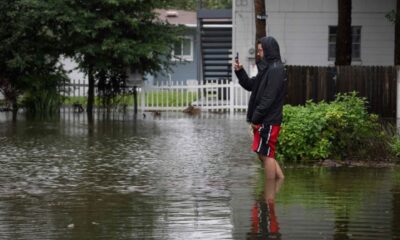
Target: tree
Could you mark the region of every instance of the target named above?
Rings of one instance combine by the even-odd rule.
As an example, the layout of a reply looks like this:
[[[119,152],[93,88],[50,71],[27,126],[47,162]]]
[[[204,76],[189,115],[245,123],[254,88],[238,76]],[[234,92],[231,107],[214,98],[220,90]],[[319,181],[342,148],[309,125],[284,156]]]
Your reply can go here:
[[[257,58],[258,57],[257,52],[257,41],[261,38],[266,36],[266,24],[265,13],[266,15],[265,6],[265,1],[263,0],[254,0],[255,14],[256,37],[256,41],[255,48],[256,49],[255,54],[255,58]]]
[[[101,86],[114,86],[124,84],[129,69],[135,71],[152,74],[164,70],[169,70],[170,63],[169,59],[173,44],[177,42],[181,29],[158,20],[154,8],[160,4],[161,0],[144,1],[128,0],[100,0],[96,1],[62,0],[58,1],[48,0],[12,0],[0,2],[0,70],[0,89],[17,110],[17,98],[22,94],[27,94],[28,100],[38,102],[35,94],[53,98],[60,95],[54,93],[59,86],[58,82],[66,80],[58,60],[62,54],[73,58],[79,63],[79,67],[87,73],[89,81],[88,102],[88,111],[91,115],[94,99],[94,87],[96,79]],[[46,91],[51,86],[51,91],[43,93],[39,91]],[[30,106],[44,106],[40,104],[30,104]],[[58,102],[51,98],[52,103]]]
[[[395,45],[394,64],[396,65],[400,65],[400,14],[399,16],[400,10],[400,0],[397,0],[396,3],[396,10],[393,10],[386,15],[386,17],[387,19],[395,24]]]
[[[4,95],[7,101],[11,102],[14,113],[15,114],[18,108],[18,99],[25,92],[36,93],[35,86],[42,81],[47,81],[52,89],[42,89],[40,101],[42,102],[42,109],[29,109],[32,110],[38,110],[49,109],[47,105],[51,104],[48,97],[54,97],[56,101],[60,94],[47,94],[58,88],[58,81],[63,79],[63,72],[57,64],[60,53],[59,40],[58,36],[52,31],[52,22],[54,18],[53,12],[47,11],[48,1],[44,0],[11,0],[7,1],[0,1],[0,89]],[[28,106],[36,107],[39,105],[30,105],[28,100]],[[36,97],[30,99],[36,101]]]
[[[87,111],[90,115],[93,109],[95,80],[101,80],[106,81],[105,77],[117,79],[126,78],[126,73],[129,68],[142,73],[155,73],[169,68],[170,63],[169,59],[172,46],[177,41],[180,33],[179,29],[169,24],[159,21],[154,10],[160,1],[110,0],[86,1],[73,0],[63,0],[64,4],[58,7],[59,20],[64,29],[63,38],[67,43],[66,54],[76,60],[83,71],[87,74],[89,82]]]
[[[335,65],[350,65],[351,63],[352,39],[351,20],[352,0],[338,0],[338,23],[336,39],[336,56]]]
[[[164,8],[180,9],[183,10],[195,11],[197,6],[197,1],[200,1],[201,3],[202,8],[211,9],[231,9],[232,7],[232,0],[167,0],[163,0],[161,6]]]

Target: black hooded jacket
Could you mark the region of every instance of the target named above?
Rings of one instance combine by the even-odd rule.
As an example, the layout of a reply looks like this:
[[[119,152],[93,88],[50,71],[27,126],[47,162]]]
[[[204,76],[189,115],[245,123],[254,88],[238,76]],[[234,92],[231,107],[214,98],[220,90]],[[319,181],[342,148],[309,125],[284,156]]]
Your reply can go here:
[[[264,58],[258,65],[258,73],[254,78],[249,78],[245,70],[241,69],[235,72],[235,73],[239,80],[239,84],[245,89],[252,92],[251,93],[248,106],[247,117],[247,121],[254,124],[280,125],[282,121],[282,114],[284,99],[284,81],[285,77],[284,66],[281,61],[279,46],[276,40],[272,37],[265,37],[261,39],[261,43],[264,53]]]

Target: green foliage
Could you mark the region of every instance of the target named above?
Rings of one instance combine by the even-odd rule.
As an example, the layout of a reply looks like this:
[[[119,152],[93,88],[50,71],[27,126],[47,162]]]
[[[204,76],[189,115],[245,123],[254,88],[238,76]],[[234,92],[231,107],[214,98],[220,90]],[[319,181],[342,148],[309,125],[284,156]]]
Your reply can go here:
[[[357,97],[355,92],[347,94],[338,94],[337,99],[330,104],[323,102],[317,104],[309,101],[305,106],[290,106],[286,105],[284,108],[284,117],[278,144],[278,154],[277,158],[289,161],[303,161],[318,160],[330,158],[339,159],[368,155],[368,151],[373,144],[383,139],[384,135],[380,130],[377,116],[373,114],[368,114],[365,108],[366,100],[363,98]]]
[[[392,10],[385,15],[386,19],[393,23],[398,23],[400,21],[400,17],[395,10]]]
[[[48,0],[11,0],[0,2],[0,90],[10,102],[17,103],[18,98],[23,94],[31,99],[32,94],[47,95],[34,90],[39,85],[44,86],[48,84],[47,79],[57,80],[52,77],[61,74],[56,66],[61,55],[72,57],[79,63],[79,68],[88,74],[90,86],[89,94],[93,100],[93,88],[95,79],[101,87],[100,91],[106,100],[119,93],[119,85],[123,84],[126,78],[126,73],[129,69],[143,73],[154,73],[170,69],[170,54],[173,44],[178,41],[183,29],[158,20],[154,10],[163,1],[159,0],[140,1],[132,0],[107,0],[89,1],[67,0],[56,1]],[[24,81],[29,78],[34,78],[44,83]],[[32,103],[25,106],[33,107]],[[43,108],[34,107],[35,110]]]
[[[75,58],[83,69],[87,70],[89,66],[93,67],[95,72],[107,70],[125,74],[128,67],[143,73],[151,73],[162,70],[164,66],[169,66],[170,61],[168,61],[173,43],[178,41],[178,36],[181,29],[167,23],[158,21],[155,11],[158,1],[137,1],[131,0],[119,1],[101,0],[94,2],[71,0],[63,0],[63,6],[58,8],[59,13],[63,18],[59,17],[60,24],[64,26],[63,36],[67,44],[68,55]]]
[[[159,0],[140,1],[130,0],[119,1],[105,0],[91,1],[63,0],[57,8],[59,25],[63,26],[62,34],[65,44],[66,54],[77,61],[81,69],[88,74],[89,81],[88,110],[91,111],[94,97],[93,90],[96,81],[104,88],[99,89],[105,98],[104,105],[115,95],[119,93],[118,85],[123,85],[126,79],[128,69],[134,72],[154,74],[161,71],[170,70],[170,54],[174,43],[178,42],[181,34],[182,28],[158,20],[155,9],[160,4]]]
[[[15,108],[19,96],[23,93],[24,89],[29,88],[30,82],[25,80],[34,76],[41,76],[41,78],[53,78],[50,76],[58,74],[59,69],[55,66],[61,53],[60,49],[59,38],[52,29],[54,16],[54,12],[48,10],[49,1],[43,0],[11,0],[9,1],[0,1],[0,89],[7,101],[12,102]]]
[[[125,92],[126,89],[125,84],[126,74],[124,73],[120,73],[107,71],[105,70],[101,70],[95,74],[95,78],[98,79],[98,84],[99,96],[101,100],[102,104],[100,104],[104,107],[111,107],[112,103],[115,102],[116,99],[119,94]]]
[[[161,5],[163,8],[176,9],[195,11],[197,8],[197,0],[163,0]],[[231,9],[232,7],[232,0],[202,0],[202,7],[208,9]]]
[[[59,74],[51,75],[39,76],[31,75],[23,80],[29,82],[24,90],[24,94],[21,102],[22,106],[26,108],[28,112],[34,115],[45,116],[52,115],[57,113],[63,101],[60,91],[59,87],[62,82],[66,81],[65,75]]]
[[[393,136],[390,143],[390,147],[392,152],[395,157],[400,158],[400,135],[397,135]]]

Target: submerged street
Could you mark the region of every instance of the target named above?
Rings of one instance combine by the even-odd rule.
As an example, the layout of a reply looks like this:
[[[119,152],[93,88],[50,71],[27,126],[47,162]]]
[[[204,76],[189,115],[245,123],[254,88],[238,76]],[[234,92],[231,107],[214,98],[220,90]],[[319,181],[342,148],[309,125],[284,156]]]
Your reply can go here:
[[[328,168],[298,167],[283,163],[286,179],[279,187],[276,183],[265,183],[262,169],[250,149],[250,141],[244,115],[212,114],[190,117],[177,113],[167,113],[158,118],[148,117],[144,119],[120,115],[108,117],[98,116],[92,124],[88,123],[84,114],[63,114],[60,119],[49,121],[37,121],[21,118],[14,123],[7,114],[0,115],[0,239],[255,239],[268,235],[284,239],[400,239],[400,173],[398,168]],[[274,186],[274,204],[267,204],[266,197],[272,191],[270,186]],[[271,221],[276,225],[271,229]]]

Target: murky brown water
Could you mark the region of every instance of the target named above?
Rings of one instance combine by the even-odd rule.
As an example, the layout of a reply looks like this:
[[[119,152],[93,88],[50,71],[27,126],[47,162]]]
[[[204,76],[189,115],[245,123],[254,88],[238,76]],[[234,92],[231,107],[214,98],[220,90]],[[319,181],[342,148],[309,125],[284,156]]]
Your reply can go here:
[[[120,115],[109,118],[98,117],[93,124],[88,124],[84,115],[74,114],[62,115],[61,119],[50,121],[37,121],[22,119],[13,123],[8,115],[2,114],[0,118],[0,239],[269,239],[324,239],[400,239],[400,169],[346,168],[330,169],[285,167],[286,178],[283,183],[269,182],[265,183],[260,165],[250,151],[247,130],[243,115],[232,116],[215,114],[191,118],[178,114],[172,114],[155,119],[148,114],[146,119]]]

